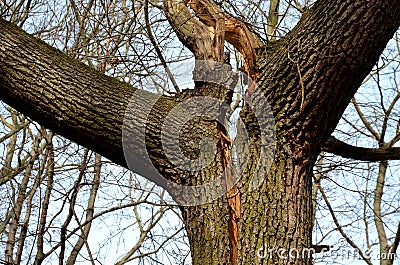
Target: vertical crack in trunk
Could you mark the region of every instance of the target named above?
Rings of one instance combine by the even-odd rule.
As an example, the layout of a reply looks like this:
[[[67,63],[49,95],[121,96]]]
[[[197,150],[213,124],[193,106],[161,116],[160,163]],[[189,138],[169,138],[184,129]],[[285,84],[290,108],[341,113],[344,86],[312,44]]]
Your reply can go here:
[[[234,173],[232,169],[232,164],[230,152],[231,152],[231,146],[232,142],[230,138],[224,133],[224,128],[220,124],[219,133],[220,140],[217,147],[217,150],[220,155],[223,169],[226,187],[229,189],[226,194],[228,203],[229,220],[228,227],[229,238],[230,252],[230,265],[237,265],[238,253],[238,240],[239,242],[238,224],[240,220],[241,214],[241,203],[239,191],[235,182],[235,178]]]
[[[168,19],[182,43],[195,55],[196,60],[211,60],[215,62],[223,62],[230,65],[230,57],[224,58],[224,45],[226,41],[232,44],[239,52],[242,56],[243,60],[243,66],[241,70],[249,76],[248,88],[245,101],[248,102],[248,99],[255,89],[258,72],[256,51],[262,44],[255,34],[251,32],[244,22],[237,19],[225,13],[214,3],[208,0],[199,0],[195,1],[187,0],[182,1],[172,0],[164,0],[164,9]],[[226,196],[229,216],[228,223],[229,253],[229,265],[238,265],[239,241],[239,222],[241,218],[241,201],[238,187],[235,182],[236,178],[233,170],[231,158],[231,149],[232,141],[229,139],[227,131],[222,124],[218,124],[218,133],[219,140],[217,144],[217,151],[219,155],[220,164],[223,174],[227,191]],[[224,120],[226,113],[220,113],[220,120]],[[188,7],[190,7],[195,14],[197,18],[194,17]],[[226,100],[225,96],[221,97],[217,97],[221,99]],[[204,76],[205,71],[201,72]]]

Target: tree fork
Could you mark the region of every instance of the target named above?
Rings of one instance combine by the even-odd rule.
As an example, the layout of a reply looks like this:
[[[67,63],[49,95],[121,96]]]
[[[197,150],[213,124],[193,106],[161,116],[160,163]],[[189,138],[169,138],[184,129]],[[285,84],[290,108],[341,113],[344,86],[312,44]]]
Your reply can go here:
[[[306,264],[310,260],[294,259],[266,259],[259,262],[256,252],[267,243],[279,247],[303,249],[311,246],[311,225],[308,212],[311,206],[310,191],[312,166],[321,146],[328,139],[353,95],[373,66],[387,43],[400,25],[400,6],[398,0],[338,1],[319,0],[307,11],[294,29],[283,39],[257,50],[258,86],[264,93],[273,109],[276,119],[278,150],[276,160],[262,187],[249,194],[239,186],[242,207],[239,228],[239,264]],[[0,19],[0,95],[2,100],[56,132],[102,154],[122,166],[126,166],[122,150],[121,129],[124,111],[130,98],[136,90],[127,85],[98,73],[74,61],[6,22]],[[229,260],[227,247],[226,222],[226,198],[219,198],[202,213],[200,207],[186,208],[183,214],[192,217],[185,220],[193,222],[186,226],[189,232],[199,237],[191,240],[194,264],[206,264],[211,258],[195,250],[196,246],[202,246],[212,255],[214,265]],[[151,180],[151,173],[144,170],[153,165],[142,163],[143,150],[138,147],[138,153],[134,158],[141,170],[133,169]],[[154,109],[161,113],[171,107],[165,106],[177,101],[172,97],[164,97]],[[161,161],[159,170],[169,179],[170,174]],[[138,105],[138,126],[144,121]],[[143,102],[152,97],[151,93],[144,93]],[[181,34],[180,39],[190,40],[191,36]],[[220,233],[221,240],[214,244],[213,240],[220,240],[215,234]],[[304,91],[300,83],[299,72],[302,76]],[[207,233],[213,233],[212,237],[202,236]],[[184,27],[197,22],[189,21]],[[149,152],[156,159],[161,159]]]

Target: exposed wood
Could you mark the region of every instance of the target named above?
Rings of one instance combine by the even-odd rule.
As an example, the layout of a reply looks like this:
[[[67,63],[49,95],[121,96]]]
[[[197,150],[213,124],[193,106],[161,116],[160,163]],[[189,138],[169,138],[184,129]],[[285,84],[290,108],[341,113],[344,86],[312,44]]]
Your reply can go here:
[[[239,191],[237,186],[235,182],[235,176],[233,176],[234,173],[232,169],[231,152],[231,146],[232,142],[224,133],[224,131],[221,127],[219,132],[220,136],[220,141],[217,146],[218,150],[216,151],[221,154],[222,166],[224,172],[226,185],[228,187],[228,191],[226,194],[229,210],[229,221],[228,228],[230,248],[230,265],[236,265],[238,257],[238,251],[239,231],[238,227],[241,216],[241,204]]]
[[[206,0],[184,0],[194,11],[199,20],[209,27],[220,28],[221,31],[222,29],[220,25],[223,19],[225,39],[230,43],[243,55],[245,70],[254,81],[256,81],[257,75],[257,69],[256,62],[257,58],[256,49],[260,47],[262,44],[255,34],[250,31],[244,22],[225,13],[212,1]]]
[[[183,42],[195,55],[196,59],[208,59],[217,62],[224,62],[229,64],[229,58],[224,58],[224,54],[225,38],[233,44],[243,55],[246,69],[254,81],[256,77],[256,59],[255,48],[257,48],[254,35],[250,33],[244,23],[225,14],[212,2],[200,0],[202,1],[185,1],[194,11],[200,22],[190,16],[188,9],[182,3],[175,1],[164,1],[164,5],[167,16],[175,31]],[[238,257],[238,243],[239,239],[238,226],[241,211],[239,191],[235,183],[232,183],[232,163],[230,155],[231,141],[225,134],[225,130],[219,125],[219,142],[217,146],[217,151],[221,157],[222,167],[225,177],[226,185],[230,187],[226,195],[228,204],[229,220],[228,228],[230,252],[229,259],[231,265],[236,265]],[[250,88],[254,89],[254,82],[251,82]],[[194,36],[193,32],[202,32]],[[189,27],[193,30],[189,33]],[[197,90],[202,88],[195,86]]]
[[[209,28],[195,18],[190,12],[184,3],[180,0],[164,0],[164,4],[163,6],[165,14],[174,30],[180,40],[195,56],[197,60],[213,60],[213,52],[212,41],[210,32]]]

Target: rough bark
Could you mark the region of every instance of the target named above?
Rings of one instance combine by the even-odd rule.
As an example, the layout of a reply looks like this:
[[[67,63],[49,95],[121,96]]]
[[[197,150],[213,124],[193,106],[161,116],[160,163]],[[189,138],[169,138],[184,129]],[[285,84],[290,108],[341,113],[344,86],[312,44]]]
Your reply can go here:
[[[254,172],[260,147],[258,128],[266,124],[252,125],[253,120],[250,108],[245,107],[242,112],[252,144],[249,152],[248,169],[238,186],[241,204],[241,216],[238,233],[239,239],[237,264],[310,264],[310,257],[302,257],[301,252],[311,246],[312,213],[311,178],[312,168],[322,144],[327,140],[357,89],[400,24],[400,5],[398,0],[344,1],[332,1],[324,0],[316,2],[287,37],[261,48],[257,52],[258,84],[272,108],[276,121],[277,150],[274,162],[261,187],[255,191],[247,192],[249,180]],[[144,158],[148,153],[157,170],[167,179],[177,181],[187,180],[191,184],[212,179],[221,172],[222,160],[218,160],[200,174],[187,176],[175,168],[166,158],[160,145],[160,127],[166,114],[190,92],[184,92],[174,97],[162,97],[155,101],[156,96],[146,92],[135,94],[135,89],[121,82],[103,75],[71,59],[6,22],[0,20],[0,96],[2,100],[56,132],[103,155],[120,165],[126,166],[122,148],[122,125],[125,111],[131,97],[136,96],[137,108],[133,109],[134,118],[129,127],[133,137],[129,143],[136,152],[130,159],[136,166],[132,170],[164,186],[163,182],[156,178],[152,165]],[[181,207],[191,246],[193,264],[230,264],[232,253],[229,249],[228,205],[226,196],[203,206]],[[202,121],[198,128],[218,142],[218,123]],[[207,87],[196,91],[201,95],[207,94],[220,98],[215,91]],[[146,123],[146,142],[134,138]],[[155,102],[150,120],[145,110],[150,102]],[[252,100],[258,108],[264,108],[259,97]],[[279,249],[285,250],[286,260],[276,255]],[[264,248],[265,259],[259,259],[259,250]]]
[[[254,250],[266,246],[275,250],[281,248],[287,251],[294,248],[300,256],[280,260],[273,254],[271,259],[263,259],[262,264],[308,264],[311,260],[300,255],[304,249],[311,246],[312,213],[311,206],[311,175],[313,166],[322,144],[327,140],[338,122],[344,110],[364,78],[370,70],[394,32],[398,29],[400,21],[400,9],[397,1],[318,1],[302,18],[298,24],[288,36],[259,50],[259,72],[258,85],[264,92],[275,114],[277,139],[277,153],[273,167],[262,187],[255,192],[241,195],[242,204],[241,257],[242,264],[256,263],[257,257]],[[254,237],[243,235],[254,234]]]
[[[173,107],[180,103],[187,93],[180,93],[174,97],[160,96],[144,91],[135,94],[136,89],[118,80],[107,76],[71,58],[41,41],[27,34],[17,27],[5,21],[0,18],[0,77],[0,95],[2,100],[28,116],[56,132],[90,149],[99,153],[117,164],[127,167],[127,163],[122,149],[122,130],[124,118],[128,117],[133,120],[125,124],[130,136],[125,142],[131,149],[130,164],[135,165],[132,170],[156,182],[160,185],[165,185],[162,179],[154,178],[156,174],[150,160],[146,158],[147,151],[146,146],[149,150],[150,159],[159,161],[158,170],[171,172],[164,176],[176,177],[173,165],[166,160],[158,144],[160,140],[159,130],[163,119]],[[136,108],[130,108],[127,114],[129,103],[134,103]],[[151,109],[151,116],[148,115],[149,105]],[[146,125],[146,136],[142,133]]]

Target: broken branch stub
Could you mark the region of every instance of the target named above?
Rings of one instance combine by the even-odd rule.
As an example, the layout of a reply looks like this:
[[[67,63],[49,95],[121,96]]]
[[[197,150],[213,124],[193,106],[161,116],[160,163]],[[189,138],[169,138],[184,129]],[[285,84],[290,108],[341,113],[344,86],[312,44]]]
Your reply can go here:
[[[262,44],[255,34],[250,31],[244,22],[227,14],[212,2],[207,0],[198,0],[194,1],[190,0],[179,1],[173,0],[165,0],[164,5],[167,17],[181,41],[187,47],[192,51],[197,59],[211,59],[219,62],[223,62],[224,41],[226,40],[231,44],[240,52],[243,57],[244,63],[244,69],[254,82],[257,78],[256,55],[255,50]],[[192,9],[199,20],[195,19],[189,10],[188,6]]]

